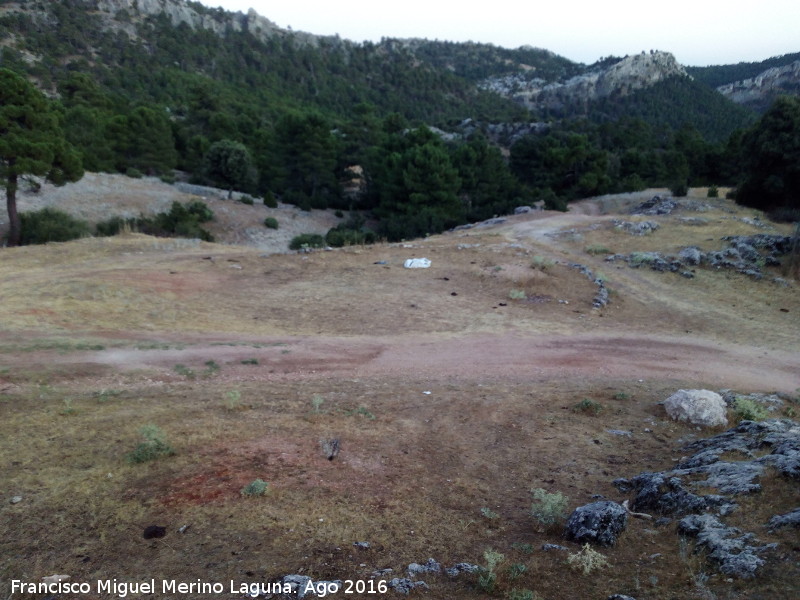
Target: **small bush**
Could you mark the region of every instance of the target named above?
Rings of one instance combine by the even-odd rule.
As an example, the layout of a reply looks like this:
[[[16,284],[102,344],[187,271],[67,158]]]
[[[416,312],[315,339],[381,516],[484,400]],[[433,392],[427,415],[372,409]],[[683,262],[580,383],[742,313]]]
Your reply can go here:
[[[590,245],[585,248],[585,252],[592,255],[609,254],[613,254],[613,251],[608,248],[604,246],[595,244],[596,245]]]
[[[38,211],[20,213],[21,231],[21,245],[42,244],[50,242],[64,242],[89,236],[91,231],[88,223],[75,218],[65,212],[51,208],[45,208]]]
[[[710,198],[718,198],[719,196],[719,191],[717,187],[718,186],[710,186],[708,189],[707,193],[707,197]]]
[[[191,369],[182,364],[176,364],[173,368],[175,372],[181,375],[190,379],[195,379],[195,372]]]
[[[266,494],[268,487],[268,483],[258,478],[253,481],[246,486],[241,490],[241,495],[251,497],[263,496]]]
[[[272,217],[267,217],[264,221],[264,225],[268,228],[276,230],[279,228],[279,224],[276,218]]]
[[[337,209],[334,214],[337,218],[344,218],[344,214],[342,211],[342,210]]]
[[[567,558],[567,564],[575,570],[581,571],[585,576],[593,572],[610,566],[604,555],[592,549],[587,542],[579,553],[570,553]]]
[[[533,257],[531,264],[531,268],[540,270],[544,272],[551,268],[555,265],[555,261],[546,258],[540,255],[537,255]]]
[[[525,300],[527,296],[524,290],[516,289],[511,289],[509,293],[509,298],[513,300]]]
[[[578,412],[588,414],[598,415],[603,409],[602,404],[587,398],[585,398],[577,403],[572,408],[573,412]]]
[[[541,488],[536,488],[531,490],[534,500],[531,507],[531,514],[538,522],[546,527],[551,527],[565,518],[568,502],[568,498],[559,492],[553,493],[549,493],[545,490]]]
[[[160,176],[160,180],[165,183],[170,184],[170,185],[175,183],[176,179],[174,175],[172,174],[163,174]]]
[[[316,234],[311,234],[307,233],[296,236],[290,241],[289,248],[292,250],[299,250],[309,248],[321,248],[325,246],[325,240],[322,235]]]
[[[245,359],[241,360],[241,364],[246,365],[258,365],[259,363],[258,359],[254,358],[248,358],[250,359]]]
[[[135,168],[131,167],[130,167],[126,170],[125,175],[130,178],[142,178],[143,176],[142,172]]]
[[[314,413],[321,413],[321,407],[324,402],[324,398],[318,394],[314,394],[311,401],[312,407]]]
[[[683,197],[687,196],[688,192],[688,187],[687,183],[683,181],[675,182],[669,187],[671,192],[674,197]]]
[[[486,567],[482,567],[478,579],[478,584],[482,591],[488,593],[492,593],[495,589],[497,578],[496,568],[502,563],[505,558],[503,554],[489,549],[484,552],[484,558],[486,561]]]
[[[264,195],[263,200],[264,205],[269,208],[273,208],[273,209],[278,207],[278,203],[274,195],[271,191],[267,191]]]
[[[735,399],[733,409],[738,421],[748,420],[751,421],[763,421],[769,417],[769,412],[765,406],[755,401],[745,397],[740,396]]]
[[[508,600],[540,600],[540,596],[531,590],[527,589],[521,589],[513,588],[508,594]]]
[[[127,455],[128,462],[134,464],[138,464],[151,461],[163,457],[175,455],[174,449],[167,443],[165,434],[160,428],[151,424],[141,427],[140,432],[144,439],[132,452]]]
[[[499,514],[493,511],[487,507],[482,507],[480,510],[482,516],[490,520],[495,520],[499,518]]]
[[[226,397],[226,405],[227,409],[231,411],[238,410],[241,406],[241,394],[239,390],[232,390],[227,392]]]
[[[252,206],[253,204],[254,206],[254,198],[248,195],[243,195],[239,197],[238,201],[243,204]]]

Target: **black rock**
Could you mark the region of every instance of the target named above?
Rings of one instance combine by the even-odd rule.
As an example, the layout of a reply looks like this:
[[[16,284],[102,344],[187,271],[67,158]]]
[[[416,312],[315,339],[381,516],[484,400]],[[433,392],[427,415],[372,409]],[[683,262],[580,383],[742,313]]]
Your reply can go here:
[[[592,542],[605,546],[611,546],[615,544],[618,536],[625,528],[627,521],[627,512],[620,504],[610,501],[599,501],[577,508],[568,519],[565,532],[565,538],[581,543]]]
[[[166,534],[166,527],[163,527],[155,525],[151,525],[144,529],[143,534],[144,539],[163,538]]]

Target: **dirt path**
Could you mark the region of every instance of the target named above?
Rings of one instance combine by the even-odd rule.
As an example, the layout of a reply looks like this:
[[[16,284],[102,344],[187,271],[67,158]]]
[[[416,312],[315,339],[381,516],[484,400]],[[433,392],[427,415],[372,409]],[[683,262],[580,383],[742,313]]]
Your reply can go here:
[[[711,387],[759,391],[772,390],[792,393],[800,387],[800,365],[797,354],[745,345],[723,345],[715,341],[694,337],[616,335],[530,336],[509,334],[471,336],[347,337],[285,337],[249,342],[239,337],[227,342],[199,343],[183,348],[141,350],[122,348],[64,354],[52,351],[21,355],[11,360],[18,366],[30,366],[34,364],[98,366],[113,372],[158,371],[163,375],[174,374],[174,365],[182,365],[200,373],[209,360],[224,367],[217,377],[225,379],[290,379],[314,377],[388,377],[412,380],[509,381],[537,381],[579,378],[585,380],[662,380],[693,381]],[[9,367],[8,356],[2,361]]]

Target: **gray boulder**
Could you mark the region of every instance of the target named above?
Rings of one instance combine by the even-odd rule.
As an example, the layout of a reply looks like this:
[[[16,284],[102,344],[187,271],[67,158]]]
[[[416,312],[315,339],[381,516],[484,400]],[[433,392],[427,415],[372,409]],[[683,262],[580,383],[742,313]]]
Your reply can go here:
[[[616,542],[617,537],[624,531],[627,521],[627,513],[624,507],[613,501],[600,501],[579,507],[572,513],[566,524],[565,535],[567,539],[581,543],[592,542],[604,546],[613,546]]]
[[[411,579],[403,578],[394,578],[388,582],[388,587],[401,594],[408,595],[413,590],[417,588],[428,589],[428,585],[423,581],[412,581]]]
[[[800,528],[800,508],[797,508],[786,514],[773,516],[770,520],[768,525],[771,530],[786,527]]]
[[[423,565],[416,563],[410,563],[407,569],[409,577],[414,577],[418,575],[423,575],[429,573],[441,573],[442,569],[440,564],[432,558],[429,558],[427,562]]]
[[[725,400],[718,393],[707,390],[680,390],[664,401],[664,406],[669,416],[675,420],[682,421],[687,421],[692,424],[704,426],[713,426],[728,425]]]
[[[704,547],[708,552],[708,558],[718,564],[720,571],[727,575],[746,579],[754,577],[758,568],[765,564],[765,560],[758,555],[777,546],[777,544],[769,544],[761,546],[754,546],[749,543],[756,537],[752,534],[741,534],[741,530],[726,526],[714,516],[709,514],[689,515],[681,520],[678,527],[678,533],[697,538],[697,547]]]

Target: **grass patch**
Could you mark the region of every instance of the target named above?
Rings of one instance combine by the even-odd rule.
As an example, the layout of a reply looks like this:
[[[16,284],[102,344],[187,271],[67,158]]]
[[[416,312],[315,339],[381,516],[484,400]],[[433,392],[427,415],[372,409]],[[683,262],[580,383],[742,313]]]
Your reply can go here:
[[[240,364],[247,365],[258,365],[259,363],[258,359],[254,358],[251,358],[247,359],[243,359]]]
[[[746,420],[751,421],[763,421],[769,417],[769,412],[765,406],[755,401],[745,397],[739,396],[734,400],[733,410],[738,422]]]
[[[148,424],[140,428],[140,433],[144,439],[134,450],[127,455],[128,462],[132,464],[139,464],[155,460],[159,458],[175,455],[175,451],[166,440],[166,435],[160,428],[152,424]]]
[[[243,488],[240,492],[242,496],[251,497],[255,497],[264,496],[267,492],[269,484],[261,479],[257,478]]]
[[[513,300],[524,300],[527,298],[526,294],[524,290],[516,289],[511,289],[509,293],[509,298]]]
[[[584,399],[572,406],[572,412],[596,415],[598,415],[602,412],[604,408],[602,404],[585,397]]]
[[[569,499],[560,492],[550,493],[541,488],[536,488],[531,490],[533,497],[533,502],[531,508],[531,515],[542,525],[547,528],[551,527],[560,522],[566,517],[566,511]]]
[[[591,255],[602,255],[613,254],[613,251],[605,246],[598,244],[593,244],[585,247],[585,252]]]
[[[189,379],[194,379],[196,376],[195,372],[191,369],[182,364],[177,364],[172,368],[176,373]]]

